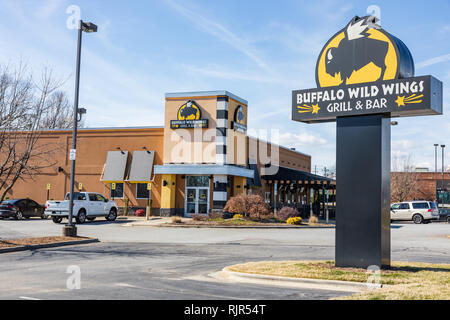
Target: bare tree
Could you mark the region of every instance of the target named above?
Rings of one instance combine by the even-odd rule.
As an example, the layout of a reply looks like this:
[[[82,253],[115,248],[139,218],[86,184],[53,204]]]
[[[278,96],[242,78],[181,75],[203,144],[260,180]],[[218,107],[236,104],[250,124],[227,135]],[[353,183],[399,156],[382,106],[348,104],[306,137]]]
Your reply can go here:
[[[392,165],[393,171],[391,175],[391,202],[400,202],[410,200],[418,191],[418,175],[415,171],[415,167],[412,163],[412,159],[411,155],[407,155],[409,156],[405,158],[394,157]]]
[[[11,72],[8,67],[0,67],[0,203],[19,179],[32,178],[42,170],[55,165],[53,154],[59,151],[61,146],[49,143],[37,143],[43,129],[69,128],[71,122],[67,120],[72,117],[71,108],[64,93],[56,91],[61,87],[62,83],[54,80],[51,71],[47,69],[42,74],[39,81],[35,82],[31,74],[24,65],[20,64],[18,68]]]

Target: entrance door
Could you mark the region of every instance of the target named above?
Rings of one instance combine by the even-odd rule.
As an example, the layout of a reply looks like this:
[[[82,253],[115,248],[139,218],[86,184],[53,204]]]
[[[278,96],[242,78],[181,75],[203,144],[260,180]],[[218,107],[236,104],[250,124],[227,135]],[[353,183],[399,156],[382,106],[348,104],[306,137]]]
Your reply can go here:
[[[185,204],[185,216],[189,217],[193,214],[209,214],[209,177],[205,176],[187,176],[186,179],[186,193]]]

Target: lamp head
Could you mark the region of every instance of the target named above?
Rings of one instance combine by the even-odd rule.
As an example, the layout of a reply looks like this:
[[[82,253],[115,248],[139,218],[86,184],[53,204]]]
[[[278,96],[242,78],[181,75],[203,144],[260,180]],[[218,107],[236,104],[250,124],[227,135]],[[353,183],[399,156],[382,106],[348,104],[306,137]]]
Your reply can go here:
[[[81,26],[82,30],[83,31],[87,33],[93,33],[97,32],[98,28],[94,23],[88,22],[81,22]]]

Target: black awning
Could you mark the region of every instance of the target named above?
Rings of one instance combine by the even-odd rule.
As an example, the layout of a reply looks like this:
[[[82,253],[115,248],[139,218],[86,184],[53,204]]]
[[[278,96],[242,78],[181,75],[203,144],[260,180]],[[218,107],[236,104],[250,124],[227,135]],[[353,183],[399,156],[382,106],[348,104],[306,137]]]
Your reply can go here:
[[[251,186],[261,187],[262,186],[259,172],[258,167],[256,163],[250,163],[248,166],[248,168],[254,172],[254,178],[247,178],[247,184]]]
[[[279,180],[288,181],[319,181],[325,184],[329,184],[333,181],[333,179],[317,175],[307,172],[299,170],[283,167],[280,166],[275,174],[267,175],[262,175],[261,178],[265,180],[276,180],[281,181]],[[274,169],[269,169],[272,171]]]

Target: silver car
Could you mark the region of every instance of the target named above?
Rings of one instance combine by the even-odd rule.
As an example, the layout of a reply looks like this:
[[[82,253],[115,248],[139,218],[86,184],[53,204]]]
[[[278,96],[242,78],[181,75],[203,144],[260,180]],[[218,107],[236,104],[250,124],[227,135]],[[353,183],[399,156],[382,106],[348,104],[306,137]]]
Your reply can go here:
[[[431,220],[435,220],[439,219],[439,212],[436,203],[428,201],[405,201],[407,202],[395,203],[391,205],[391,221],[401,220],[406,221],[412,221],[416,224],[427,223],[431,222]]]

